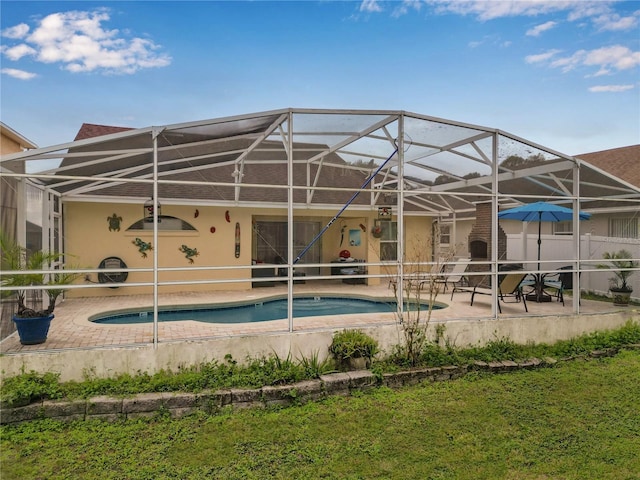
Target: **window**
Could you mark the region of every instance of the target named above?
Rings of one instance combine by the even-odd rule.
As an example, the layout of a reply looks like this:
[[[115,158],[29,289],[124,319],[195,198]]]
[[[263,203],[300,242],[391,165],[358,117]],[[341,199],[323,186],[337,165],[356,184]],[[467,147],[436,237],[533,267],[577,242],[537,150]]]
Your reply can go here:
[[[158,230],[161,231],[197,231],[192,225],[185,221],[178,218],[166,215],[160,215],[158,218]],[[143,218],[130,226],[127,231],[153,230],[153,222],[150,222]]]
[[[446,246],[450,244],[451,242],[451,225],[449,224],[440,224],[440,237],[439,241],[441,246]]]
[[[609,237],[626,238],[639,238],[638,234],[639,228],[639,219],[631,217],[623,217],[619,218],[609,218],[609,226],[608,235]]]
[[[380,238],[380,261],[392,261],[397,260],[397,222],[387,221],[379,221],[378,225],[383,229]]]
[[[571,220],[567,221],[556,222],[552,223],[552,230],[554,235],[573,235],[573,221]]]

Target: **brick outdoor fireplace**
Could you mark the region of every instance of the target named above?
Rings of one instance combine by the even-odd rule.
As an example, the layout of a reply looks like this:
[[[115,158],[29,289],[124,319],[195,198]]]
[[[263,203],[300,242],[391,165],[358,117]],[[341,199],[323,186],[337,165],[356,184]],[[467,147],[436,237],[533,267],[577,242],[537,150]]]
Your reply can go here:
[[[468,250],[472,261],[491,261],[492,251],[491,233],[493,220],[492,215],[492,206],[491,202],[482,202],[476,204],[476,219],[474,224],[468,237]],[[498,224],[497,254],[498,261],[506,258],[507,242],[507,237],[502,227]],[[473,272],[490,272],[490,265],[476,265],[470,264],[467,270]],[[483,277],[479,276],[472,276],[468,279],[472,285],[481,282]]]

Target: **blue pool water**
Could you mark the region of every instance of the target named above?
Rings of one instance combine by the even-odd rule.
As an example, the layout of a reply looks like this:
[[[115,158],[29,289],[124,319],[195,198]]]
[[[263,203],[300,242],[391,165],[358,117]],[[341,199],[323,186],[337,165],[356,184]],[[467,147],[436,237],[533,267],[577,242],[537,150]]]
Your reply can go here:
[[[230,306],[210,306],[163,309],[159,310],[158,317],[159,322],[190,320],[212,323],[223,323],[221,324],[260,322],[287,318],[287,298],[282,298],[274,299]],[[335,297],[315,297],[293,298],[293,317],[297,317],[366,313],[389,313],[396,311],[396,303],[392,301],[380,301],[355,298]],[[95,323],[106,324],[126,324],[149,323],[153,322],[153,311],[137,311],[118,314],[111,314],[99,315],[90,319]],[[434,305],[434,309],[442,308],[442,305]],[[428,305],[424,304],[422,308],[427,309]]]

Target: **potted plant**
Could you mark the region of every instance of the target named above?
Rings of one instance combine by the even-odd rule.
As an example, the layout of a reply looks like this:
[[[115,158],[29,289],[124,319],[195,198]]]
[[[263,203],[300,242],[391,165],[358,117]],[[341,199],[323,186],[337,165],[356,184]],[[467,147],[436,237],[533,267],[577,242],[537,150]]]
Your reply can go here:
[[[50,265],[63,257],[62,253],[39,251],[28,253],[26,249],[4,235],[0,235],[1,261],[2,273],[0,277],[0,285],[12,288],[2,294],[16,294],[17,310],[13,318],[22,344],[28,345],[42,343],[46,341],[57,299],[64,292],[64,286],[73,282],[80,275],[76,273],[69,273],[59,270],[45,271]],[[43,286],[48,298],[48,306],[43,309],[33,309],[26,306],[26,290],[22,287]]]
[[[640,262],[632,260],[632,254],[624,249],[617,252],[605,252],[602,257],[610,263],[598,265],[598,268],[604,268],[613,270],[614,276],[609,279],[610,283],[610,291],[613,297],[614,305],[621,306],[628,306],[633,288],[628,284],[628,280],[634,272],[633,268],[638,268]]]
[[[337,362],[343,369],[354,370],[368,368],[371,364],[372,358],[378,353],[378,342],[374,339],[360,330],[354,329],[346,329],[333,335],[332,343],[329,347],[329,351]]]

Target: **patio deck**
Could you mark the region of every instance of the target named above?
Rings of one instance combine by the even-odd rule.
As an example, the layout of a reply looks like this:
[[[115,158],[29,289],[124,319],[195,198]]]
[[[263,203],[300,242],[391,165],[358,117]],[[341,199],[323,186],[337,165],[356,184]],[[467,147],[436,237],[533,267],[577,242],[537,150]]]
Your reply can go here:
[[[116,297],[67,299],[57,307],[47,342],[37,345],[21,345],[16,332],[0,343],[0,353],[6,355],[106,347],[146,345],[153,343],[153,324],[112,325],[96,324],[88,320],[91,316],[111,311],[152,306],[152,297],[148,294]],[[159,343],[184,341],[224,337],[284,333],[288,332],[288,320],[238,324],[215,324],[188,320],[176,322],[158,322],[158,335]],[[216,304],[241,301],[255,301],[287,293],[286,284],[270,288],[256,288],[246,291],[216,291],[204,293],[193,292],[161,295],[159,301],[161,306]],[[450,291],[438,295],[436,301],[448,304],[447,308],[432,311],[432,322],[440,323],[456,320],[474,320],[491,319],[491,296],[475,296],[474,305],[470,306],[470,293],[457,291],[452,301]],[[394,324],[395,314],[360,314],[294,318],[293,332],[332,330],[338,328],[359,327]],[[334,282],[315,283],[308,282],[304,285],[295,285],[294,294],[328,295],[360,295],[374,297],[392,297],[392,292],[385,283],[379,286],[351,285]],[[525,313],[522,303],[501,303],[502,309],[499,319],[538,316],[572,315],[572,299],[567,296],[565,306],[555,301],[544,303],[527,302],[529,313]],[[588,315],[613,312],[617,309],[610,303],[587,300],[582,300],[581,314]],[[425,291],[422,297],[423,302],[429,296]]]

